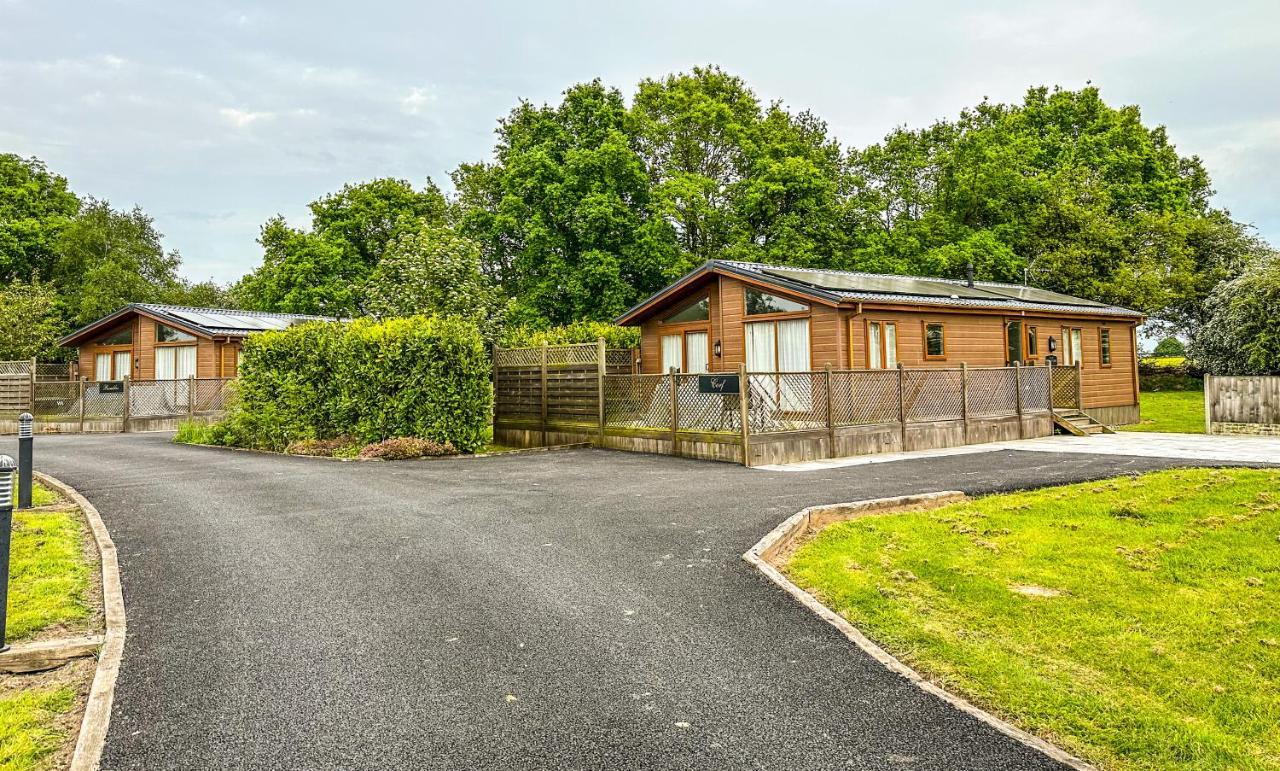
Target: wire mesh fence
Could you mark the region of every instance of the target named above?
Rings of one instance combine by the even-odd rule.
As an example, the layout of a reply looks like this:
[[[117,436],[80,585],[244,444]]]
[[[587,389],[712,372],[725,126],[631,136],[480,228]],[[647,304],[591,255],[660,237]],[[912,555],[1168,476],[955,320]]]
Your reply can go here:
[[[0,415],[11,420],[22,412],[29,411],[36,417],[47,422],[65,422],[119,419],[176,418],[187,416],[215,416],[225,411],[234,389],[234,379],[210,379],[144,380],[118,381],[37,381],[30,387],[32,395],[14,409],[0,410]]]
[[[1022,397],[1021,404],[1023,412],[1042,412],[1050,410],[1050,372],[1048,367],[1025,367],[1020,370],[1020,380]]]
[[[1018,406],[1016,384],[1016,374],[1012,368],[976,368],[968,371],[967,397],[968,401],[968,416],[973,417],[1000,417],[1016,415]]]
[[[924,370],[904,370],[902,374],[903,392],[903,413],[907,422],[924,422],[946,420],[959,420],[965,418],[964,399],[964,372],[960,370],[940,369]]]

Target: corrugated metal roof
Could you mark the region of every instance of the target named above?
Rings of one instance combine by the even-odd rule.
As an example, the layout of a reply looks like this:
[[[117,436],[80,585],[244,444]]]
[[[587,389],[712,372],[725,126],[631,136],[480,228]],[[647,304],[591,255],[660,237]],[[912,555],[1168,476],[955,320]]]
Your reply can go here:
[[[1007,308],[1017,310],[1069,310],[1073,312],[1102,315],[1142,317],[1142,312],[1033,287],[989,281],[975,281],[971,288],[964,280],[814,269],[727,260],[713,260],[712,264],[722,266],[736,272],[745,272],[769,279],[816,288],[826,294],[850,301],[893,302],[934,305]]]
[[[282,330],[302,322],[317,320],[334,321],[332,318],[311,315],[274,313],[225,309],[215,309],[153,304],[136,304],[136,306],[159,316],[173,318],[206,331],[211,334],[244,334],[263,331]]]

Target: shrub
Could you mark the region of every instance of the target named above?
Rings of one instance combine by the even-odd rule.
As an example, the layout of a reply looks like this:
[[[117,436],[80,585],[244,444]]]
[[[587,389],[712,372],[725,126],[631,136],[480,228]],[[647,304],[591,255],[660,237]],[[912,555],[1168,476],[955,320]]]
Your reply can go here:
[[[366,445],[359,453],[361,459],[375,459],[394,460],[441,456],[456,454],[457,450],[449,442],[439,443],[426,439],[410,437],[397,437]]]
[[[1215,289],[1204,305],[1210,319],[1195,333],[1189,353],[1206,371],[1216,375],[1255,375],[1280,374],[1280,255],[1274,253],[1249,266],[1238,278],[1220,283]]]
[[[1154,349],[1153,354],[1156,357],[1181,357],[1186,355],[1186,346],[1182,341],[1175,337],[1166,337],[1158,342]]]
[[[512,327],[505,330],[501,340],[501,345],[508,348],[531,347],[545,345],[562,345],[578,343],[593,343],[603,337],[610,348],[635,348],[639,346],[640,332],[639,328],[618,326],[607,322],[579,321],[567,325],[543,329],[528,327]]]
[[[201,444],[221,444],[221,431],[215,426],[194,421],[184,421],[179,424],[173,440],[178,443]]]
[[[362,444],[394,437],[416,437],[450,444],[462,451],[471,452],[484,444],[491,406],[490,367],[480,333],[473,323],[459,319],[413,317],[380,321],[363,319],[345,324],[312,322],[277,332],[265,332],[245,339],[236,397],[222,426],[232,444],[280,451],[301,440],[326,439],[349,435]]]
[[[325,439],[305,439],[292,442],[286,447],[285,452],[289,454],[325,457],[345,457],[354,456],[359,448],[359,440],[349,436],[341,436]]]

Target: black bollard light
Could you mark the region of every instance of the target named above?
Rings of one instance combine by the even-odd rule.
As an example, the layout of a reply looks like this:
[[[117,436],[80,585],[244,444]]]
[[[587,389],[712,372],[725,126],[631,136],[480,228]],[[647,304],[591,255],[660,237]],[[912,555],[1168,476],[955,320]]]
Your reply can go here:
[[[13,508],[13,474],[17,467],[12,457],[0,454],[0,653],[9,649],[6,640],[9,566]]]
[[[18,509],[28,509],[32,507],[33,490],[33,427],[34,417],[29,413],[23,413],[19,417],[18,443],[19,447],[18,460]]]

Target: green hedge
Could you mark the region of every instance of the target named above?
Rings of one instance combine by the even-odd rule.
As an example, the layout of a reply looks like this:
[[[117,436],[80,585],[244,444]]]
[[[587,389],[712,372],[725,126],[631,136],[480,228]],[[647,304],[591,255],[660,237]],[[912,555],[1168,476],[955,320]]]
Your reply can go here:
[[[618,326],[607,322],[581,321],[566,325],[544,329],[525,327],[510,327],[505,330],[501,338],[501,346],[507,348],[537,347],[543,345],[563,345],[581,343],[593,343],[604,337],[609,348],[638,348],[640,341],[640,328]]]
[[[217,428],[225,443],[280,451],[297,440],[352,436],[367,444],[394,437],[418,437],[449,444],[466,453],[484,445],[491,409],[490,366],[481,334],[473,324],[459,319],[412,317],[383,321],[359,320],[344,324],[315,322],[247,337],[241,356],[237,395],[225,421]]]

